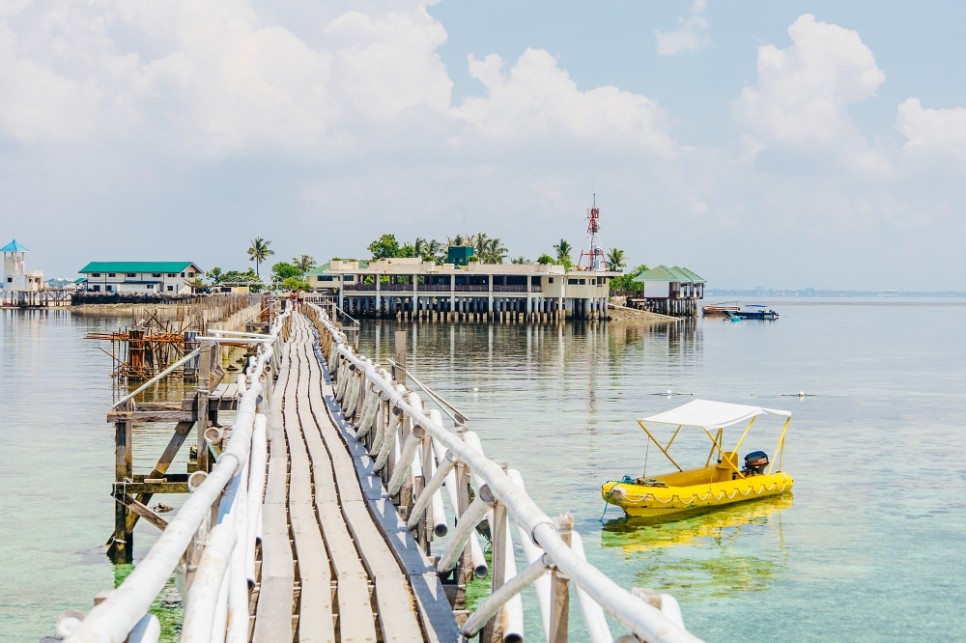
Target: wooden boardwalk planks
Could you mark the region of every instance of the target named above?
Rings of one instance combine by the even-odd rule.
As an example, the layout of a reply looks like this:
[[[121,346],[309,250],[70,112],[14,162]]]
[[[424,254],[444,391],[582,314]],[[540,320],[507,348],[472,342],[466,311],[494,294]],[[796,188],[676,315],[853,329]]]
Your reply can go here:
[[[294,603],[294,562],[289,536],[287,509],[287,480],[288,458],[284,436],[282,432],[281,397],[287,385],[288,373],[282,371],[276,386],[276,398],[271,419],[272,433],[269,444],[269,464],[262,518],[262,562],[260,570],[260,584],[253,635],[254,642],[291,641],[293,637],[292,615]]]
[[[272,430],[263,532],[261,585],[255,616],[255,640],[344,641],[379,641],[460,640],[455,621],[440,628],[453,636],[441,638],[435,634],[439,626],[425,627],[426,610],[416,602],[409,582],[414,575],[411,563],[402,568],[385,537],[385,526],[375,524],[370,506],[372,490],[363,493],[357,473],[357,455],[350,454],[344,439],[344,430],[333,423],[322,390],[326,380],[313,348],[311,327],[306,317],[295,317],[292,335],[281,356],[279,378],[272,401]],[[292,605],[296,603],[296,628],[292,628]],[[392,506],[383,502],[382,513]],[[424,561],[421,571],[432,568]]]

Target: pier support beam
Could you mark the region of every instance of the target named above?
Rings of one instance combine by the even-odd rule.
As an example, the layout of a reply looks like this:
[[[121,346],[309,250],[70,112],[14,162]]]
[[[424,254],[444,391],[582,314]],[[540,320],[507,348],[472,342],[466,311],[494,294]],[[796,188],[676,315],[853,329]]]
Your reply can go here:
[[[133,525],[128,529],[128,516],[129,510],[125,501],[127,493],[124,481],[133,480],[133,447],[132,422],[128,421],[115,422],[115,481],[113,493],[115,500],[115,528],[111,544],[108,552],[114,563],[130,563],[133,559]]]

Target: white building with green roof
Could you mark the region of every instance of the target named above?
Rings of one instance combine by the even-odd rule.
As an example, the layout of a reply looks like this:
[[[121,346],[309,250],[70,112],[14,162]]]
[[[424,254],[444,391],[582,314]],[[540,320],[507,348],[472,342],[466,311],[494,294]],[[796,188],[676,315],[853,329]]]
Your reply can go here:
[[[660,265],[638,274],[633,280],[643,285],[642,292],[646,308],[655,312],[677,316],[697,316],[697,301],[703,299],[706,280],[696,273],[685,267]]]
[[[83,288],[89,292],[126,294],[175,295],[184,295],[193,293],[191,282],[204,274],[201,268],[192,261],[163,261],[159,262],[141,261],[130,261],[110,262],[95,261],[88,264],[78,272],[84,276],[85,281]]]

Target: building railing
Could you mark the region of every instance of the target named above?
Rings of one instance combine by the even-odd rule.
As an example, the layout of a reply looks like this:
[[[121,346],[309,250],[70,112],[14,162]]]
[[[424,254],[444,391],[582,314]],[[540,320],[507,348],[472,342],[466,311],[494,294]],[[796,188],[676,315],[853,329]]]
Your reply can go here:
[[[147,612],[183,558],[188,560],[181,641],[248,641],[249,611],[249,583],[255,580],[255,540],[261,512],[267,457],[268,416],[256,411],[258,403],[272,403],[272,373],[278,370],[277,356],[291,325],[288,311],[276,317],[269,334],[233,333],[229,341],[250,340],[256,347],[257,358],[251,358],[244,374],[238,377],[239,390],[243,391],[229,440],[210,472],[196,471],[188,478],[190,496],[140,563],[124,581],[86,615],[69,610],[58,619],[57,633],[69,643],[113,643],[123,641],[157,641],[160,629],[157,618]],[[219,448],[226,436],[222,428],[211,426],[205,432],[205,438],[212,447]],[[201,342],[222,342],[222,337],[200,337]]]
[[[429,292],[446,293],[452,292],[457,293],[541,293],[543,288],[539,285],[511,285],[495,284],[491,286],[487,284],[457,284],[453,286],[446,284],[416,284],[415,289],[412,284],[380,284],[379,289],[380,294],[397,293],[403,292],[408,294]],[[375,284],[346,284],[343,289],[344,292],[366,292],[374,295],[377,289]]]
[[[494,617],[504,611],[504,640],[523,640],[523,619],[519,593],[532,583],[536,587],[546,639],[557,641],[567,640],[569,581],[574,584],[591,642],[613,641],[605,613],[610,615],[642,641],[697,641],[686,629],[675,598],[649,590],[626,591],[585,560],[580,539],[568,514],[551,520],[527,495],[519,472],[486,458],[476,433],[466,430],[464,419],[458,414],[455,432],[444,428],[439,410],[424,410],[420,396],[394,380],[387,370],[356,354],[345,337],[321,309],[310,307],[307,311],[319,330],[320,352],[334,380],[334,392],[350,431],[364,443],[392,498],[408,498],[407,524],[420,544],[431,546],[450,531],[441,494],[444,485],[458,517],[444,547],[433,552],[438,573],[447,574],[462,560],[461,568],[484,578],[489,572],[474,528],[485,519],[489,521],[492,540],[492,590],[461,628],[467,638],[494,626]],[[518,573],[514,560],[512,534],[515,525],[529,565]],[[469,487],[473,488],[474,500],[469,499]]]

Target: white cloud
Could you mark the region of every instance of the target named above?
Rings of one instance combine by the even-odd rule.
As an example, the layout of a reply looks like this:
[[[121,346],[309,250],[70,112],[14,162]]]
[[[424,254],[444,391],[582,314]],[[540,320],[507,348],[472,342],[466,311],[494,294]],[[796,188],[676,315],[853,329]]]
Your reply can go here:
[[[361,10],[348,1],[340,12],[331,7],[313,30],[289,29],[268,19],[247,0],[198,3],[190,0],[102,0],[89,5],[55,0],[44,7],[7,5],[15,15],[0,23],[0,118],[0,135],[28,144],[130,145],[206,161],[269,151],[324,160],[343,160],[410,146],[418,139],[440,151],[447,140],[459,147],[509,145],[536,140],[570,141],[667,156],[675,154],[661,108],[649,98],[607,86],[581,90],[548,52],[528,49],[506,73],[500,57],[469,58],[470,73],[483,84],[486,94],[451,105],[452,82],[436,50],[446,41],[446,32],[421,2],[370,4]],[[17,22],[16,31],[5,26]]]
[[[803,14],[787,29],[793,44],[784,50],[770,44],[758,48],[757,86],[745,88],[733,105],[736,118],[746,129],[746,140],[754,150],[777,146],[834,155],[845,165],[861,171],[883,171],[888,165],[884,157],[869,146],[855,126],[848,112],[850,106],[873,97],[886,76],[877,66],[873,55],[856,32],[831,24],[818,22],[812,14]]]
[[[436,51],[447,35],[421,4],[405,10],[344,11],[319,27],[321,45],[313,47],[285,27],[265,22],[246,1],[236,0],[217,2],[114,0],[83,5],[66,0],[58,0],[43,10],[12,6],[4,27],[16,19],[19,29],[0,28],[0,96],[0,134],[25,143],[89,143],[95,140],[143,139],[190,155],[217,157],[259,149],[336,153],[358,149],[360,123],[390,118],[413,107],[446,110],[451,84]]]
[[[465,139],[481,138],[501,146],[517,147],[531,145],[533,141],[571,141],[597,148],[627,150],[669,158],[678,153],[668,133],[664,111],[648,97],[607,86],[582,91],[551,55],[543,50],[529,49],[522,54],[513,67],[505,72],[503,60],[495,53],[480,59],[469,56],[470,75],[482,83],[486,91],[484,96],[466,98],[454,113],[470,126]]]
[[[910,159],[921,161],[934,160],[942,162],[952,159],[961,164],[966,160],[966,108],[936,109],[924,108],[917,98],[909,98],[898,106],[896,128],[906,139],[903,150]],[[959,170],[965,169],[960,165]]]
[[[655,34],[657,42],[657,51],[660,55],[669,56],[701,49],[710,45],[712,41],[704,34],[710,25],[705,15],[707,8],[707,0],[694,0],[689,15],[678,19],[680,29],[667,32],[655,30]]]

